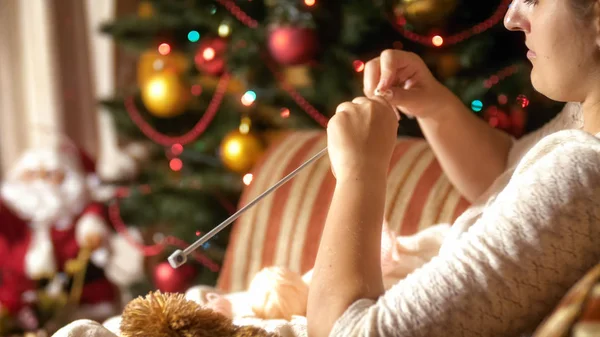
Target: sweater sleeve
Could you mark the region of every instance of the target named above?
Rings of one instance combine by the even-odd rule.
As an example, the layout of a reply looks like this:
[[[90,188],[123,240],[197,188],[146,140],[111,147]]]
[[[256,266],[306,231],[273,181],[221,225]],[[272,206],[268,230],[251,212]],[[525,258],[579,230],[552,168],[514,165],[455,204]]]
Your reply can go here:
[[[392,336],[415,337],[517,336],[521,333],[532,331],[553,308],[568,289],[600,260],[600,144],[600,140],[582,131],[572,130],[557,133],[545,138],[526,155],[508,184],[472,227],[452,243],[452,247],[395,285],[376,301],[363,299],[353,303],[334,325],[331,336]]]

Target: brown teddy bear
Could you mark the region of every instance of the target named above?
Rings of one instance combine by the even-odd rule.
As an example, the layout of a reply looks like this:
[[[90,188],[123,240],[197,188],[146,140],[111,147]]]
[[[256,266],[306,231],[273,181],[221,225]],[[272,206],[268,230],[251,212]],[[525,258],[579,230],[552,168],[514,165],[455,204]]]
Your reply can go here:
[[[121,328],[121,336],[128,337],[250,337],[276,337],[276,335],[254,326],[235,326],[231,319],[210,309],[203,307],[192,301],[186,300],[183,294],[169,293],[163,293],[157,291],[150,293],[144,297],[139,297],[131,301],[125,308],[122,315]]]

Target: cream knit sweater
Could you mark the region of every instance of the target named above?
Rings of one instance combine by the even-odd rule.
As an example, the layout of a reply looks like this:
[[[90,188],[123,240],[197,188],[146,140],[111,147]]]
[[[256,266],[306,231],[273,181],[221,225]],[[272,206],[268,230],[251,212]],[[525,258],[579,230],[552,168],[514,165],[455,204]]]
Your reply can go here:
[[[354,303],[336,323],[330,336],[355,336],[454,337],[463,336],[516,337],[532,331],[551,311],[568,289],[590,268],[600,261],[600,139],[580,130],[583,124],[579,104],[568,104],[556,118],[538,131],[515,142],[509,157],[509,168],[485,194],[457,219],[437,256],[394,286],[376,301],[363,299]]]

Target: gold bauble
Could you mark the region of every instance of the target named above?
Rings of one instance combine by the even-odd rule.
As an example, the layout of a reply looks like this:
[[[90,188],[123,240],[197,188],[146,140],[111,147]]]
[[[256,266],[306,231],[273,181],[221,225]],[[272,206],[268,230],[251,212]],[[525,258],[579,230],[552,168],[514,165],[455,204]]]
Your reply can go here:
[[[154,75],[167,71],[174,72],[178,74],[184,73],[187,69],[189,65],[189,62],[185,55],[181,53],[172,51],[167,55],[162,55],[155,50],[148,50],[140,56],[137,66],[137,80],[138,86],[142,87],[147,83],[148,79]]]
[[[191,97],[190,89],[184,83],[179,74],[168,71],[151,76],[142,88],[142,100],[147,110],[155,117],[165,118],[174,117],[184,112],[187,107]]]
[[[305,65],[299,65],[295,66],[291,66],[284,68],[283,72],[286,83],[290,84],[296,88],[304,88],[313,86],[313,83],[309,67]]]
[[[150,2],[148,1],[141,1],[138,7],[138,16],[142,18],[149,18],[153,16],[154,14],[154,8]]]
[[[264,146],[260,139],[255,135],[251,133],[242,133],[237,130],[235,130],[226,135],[221,144],[220,151],[222,161],[227,168],[233,171],[241,174],[246,173],[251,170],[264,151]]]
[[[446,18],[454,12],[458,4],[457,0],[400,0],[395,10],[395,15],[402,15],[412,24],[416,26],[425,26],[438,25],[444,22]]]

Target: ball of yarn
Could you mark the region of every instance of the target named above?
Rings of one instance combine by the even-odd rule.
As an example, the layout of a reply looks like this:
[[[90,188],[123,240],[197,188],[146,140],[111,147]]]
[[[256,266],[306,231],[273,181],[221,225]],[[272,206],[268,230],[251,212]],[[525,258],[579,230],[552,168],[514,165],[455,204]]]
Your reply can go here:
[[[257,317],[265,319],[282,319],[291,320],[293,316],[305,316],[308,297],[308,286],[303,280],[300,274],[283,267],[269,267],[263,269],[255,276],[250,285],[248,291],[252,309]]]

